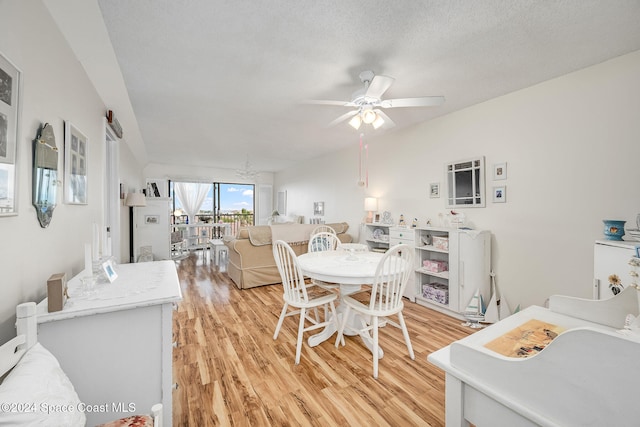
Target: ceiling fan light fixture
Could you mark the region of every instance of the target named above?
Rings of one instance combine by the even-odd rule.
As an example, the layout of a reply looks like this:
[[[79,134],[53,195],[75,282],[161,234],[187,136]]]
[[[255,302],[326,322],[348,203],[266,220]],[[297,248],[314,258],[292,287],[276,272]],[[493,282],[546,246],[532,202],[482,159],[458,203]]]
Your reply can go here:
[[[348,122],[353,128],[357,130],[361,125],[362,120],[361,120],[359,115],[356,115]]]
[[[378,114],[376,114],[376,118],[373,122],[372,124],[373,128],[377,130],[379,128],[385,123],[384,119]]]
[[[365,110],[362,114],[362,121],[367,124],[371,124],[377,119],[378,115],[373,110],[367,109],[369,110]]]

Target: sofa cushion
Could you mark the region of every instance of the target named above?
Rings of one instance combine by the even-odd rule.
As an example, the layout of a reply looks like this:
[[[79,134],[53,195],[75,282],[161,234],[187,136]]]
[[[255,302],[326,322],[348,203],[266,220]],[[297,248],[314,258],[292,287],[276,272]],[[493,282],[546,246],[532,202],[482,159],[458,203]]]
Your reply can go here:
[[[239,228],[236,239],[249,239],[254,246],[259,246],[270,245],[272,242],[272,226],[251,226]],[[306,233],[306,236],[302,239],[282,239],[291,243],[292,243],[304,240],[307,241],[310,233],[318,224],[275,224],[273,226],[278,227],[279,230],[286,230],[280,227],[295,227],[291,229],[296,231],[292,233]],[[331,227],[336,231],[336,234],[342,234],[346,232],[349,226],[345,221],[341,223],[337,223],[325,224]]]

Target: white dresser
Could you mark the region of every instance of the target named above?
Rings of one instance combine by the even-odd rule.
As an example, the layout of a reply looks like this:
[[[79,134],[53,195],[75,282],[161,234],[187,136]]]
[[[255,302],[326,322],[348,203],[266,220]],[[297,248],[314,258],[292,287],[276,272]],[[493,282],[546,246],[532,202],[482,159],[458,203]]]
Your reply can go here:
[[[172,320],[173,304],[182,298],[174,261],[159,261],[146,263],[124,264],[117,266],[118,277],[112,284],[97,284],[95,295],[90,297],[80,296],[81,286],[79,275],[68,282],[70,298],[62,311],[47,314],[47,299],[40,302],[37,307],[38,339],[58,360],[73,384],[82,402],[87,405],[87,425],[94,425],[137,413],[149,413],[151,406],[159,402],[163,404],[163,425],[172,426]]]

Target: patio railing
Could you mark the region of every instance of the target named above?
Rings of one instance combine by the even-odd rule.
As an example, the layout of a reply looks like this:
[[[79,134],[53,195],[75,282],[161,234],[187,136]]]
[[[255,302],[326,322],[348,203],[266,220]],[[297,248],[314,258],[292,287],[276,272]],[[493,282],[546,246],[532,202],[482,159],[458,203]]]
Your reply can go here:
[[[215,222],[221,222],[230,225],[230,235],[235,236],[241,226],[252,225],[254,224],[254,217],[253,213],[220,213],[219,215],[205,214],[200,214],[196,215],[196,222],[214,222],[214,216],[215,218]],[[187,218],[186,214],[181,216],[173,216],[172,220],[174,224],[187,223]]]

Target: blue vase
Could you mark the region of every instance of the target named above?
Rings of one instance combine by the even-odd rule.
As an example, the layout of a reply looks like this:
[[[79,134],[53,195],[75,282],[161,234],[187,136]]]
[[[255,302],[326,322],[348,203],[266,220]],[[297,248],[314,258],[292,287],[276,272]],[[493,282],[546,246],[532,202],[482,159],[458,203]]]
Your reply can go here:
[[[625,233],[624,228],[626,221],[616,220],[603,220],[604,226],[604,231],[605,239],[610,240],[616,240],[621,241]]]

